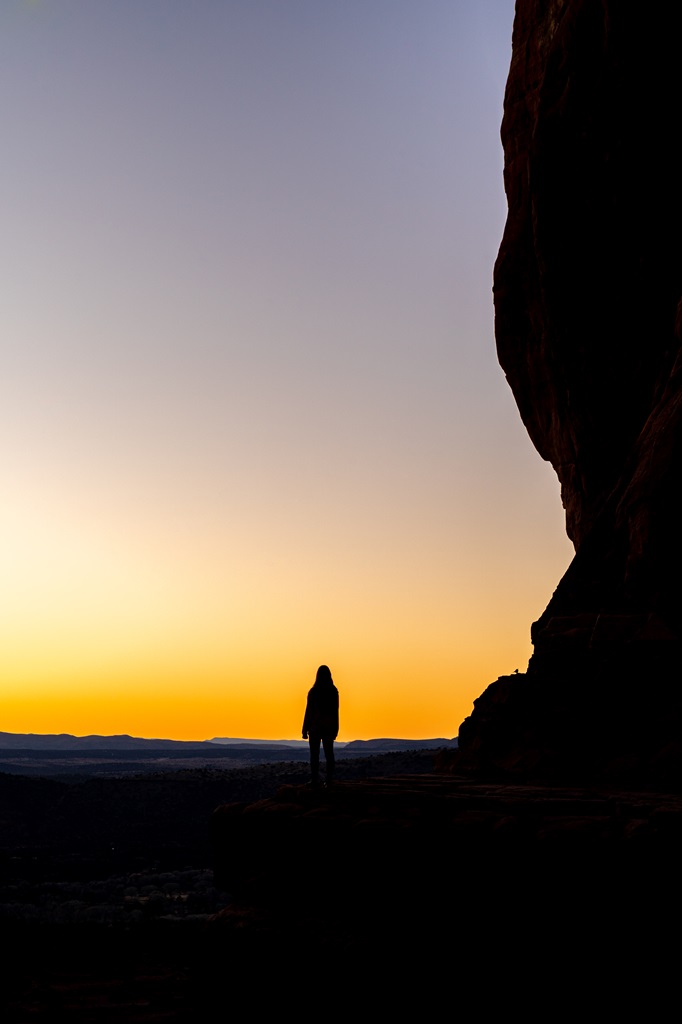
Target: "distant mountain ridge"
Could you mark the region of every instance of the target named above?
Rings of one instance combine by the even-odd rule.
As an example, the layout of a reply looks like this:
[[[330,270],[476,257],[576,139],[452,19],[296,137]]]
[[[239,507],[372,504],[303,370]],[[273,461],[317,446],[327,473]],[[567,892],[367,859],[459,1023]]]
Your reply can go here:
[[[66,751],[111,750],[134,750],[155,749],[204,751],[208,754],[218,747],[260,748],[272,750],[299,750],[307,747],[307,740],[280,740],[276,741],[236,738],[216,738],[204,741],[185,741],[166,739],[151,739],[135,737],[126,734],[109,736],[93,735],[79,737],[69,734],[19,734],[0,732],[0,750],[62,750]],[[444,738],[420,740],[380,738],[367,740],[357,740],[337,744],[339,749],[350,754],[364,754],[417,749],[436,749],[442,747],[456,747],[458,741]]]
[[[379,753],[423,749],[457,748],[458,742],[456,738],[450,739],[442,738],[413,740],[393,738],[380,738],[367,740],[355,740],[345,744],[344,753]]]
[[[269,748],[295,748],[308,747],[308,740],[280,740],[274,741],[258,739],[233,738],[229,737],[215,737],[208,741],[213,744],[224,746],[265,746]],[[342,743],[338,746],[345,746]]]
[[[17,734],[0,732],[0,749],[76,750],[106,749],[111,750],[131,750],[148,748],[163,749],[201,749],[212,750],[212,744],[207,741],[181,741],[165,739],[149,739],[133,737],[126,734],[109,736],[93,735],[79,737],[69,734]]]

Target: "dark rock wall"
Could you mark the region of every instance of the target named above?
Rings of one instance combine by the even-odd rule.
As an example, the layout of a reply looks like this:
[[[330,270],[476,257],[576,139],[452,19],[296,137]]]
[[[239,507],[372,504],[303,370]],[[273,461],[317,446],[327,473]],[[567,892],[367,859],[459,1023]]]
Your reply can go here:
[[[616,0],[519,0],[502,130],[509,215],[495,271],[496,332],[499,357],[530,435],[540,454],[552,463],[561,481],[569,536],[579,548],[616,487],[623,491],[633,470],[638,437],[663,398],[679,347],[675,321],[682,280],[680,159],[677,153],[680,103],[679,17],[673,4],[647,14],[640,5]]]
[[[682,102],[682,13],[677,5],[646,6],[623,0],[517,0],[511,63],[502,126],[508,218],[496,266],[494,285],[498,355],[531,438],[541,455],[552,463],[560,480],[568,533],[576,548],[576,556],[532,633],[534,649],[527,676],[504,678],[484,693],[460,731],[460,744],[470,756],[487,750],[490,760],[556,760],[557,750],[589,749],[591,766],[604,746],[631,748],[634,740],[645,735],[649,760],[681,735],[682,537],[682,186],[678,137]]]

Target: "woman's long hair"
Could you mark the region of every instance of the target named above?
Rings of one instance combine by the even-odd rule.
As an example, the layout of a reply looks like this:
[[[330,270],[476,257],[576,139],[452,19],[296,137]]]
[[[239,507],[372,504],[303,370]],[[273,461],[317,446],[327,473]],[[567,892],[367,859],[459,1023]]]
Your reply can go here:
[[[330,687],[334,685],[330,669],[325,665],[321,665],[318,669],[316,675],[314,686],[322,688]]]

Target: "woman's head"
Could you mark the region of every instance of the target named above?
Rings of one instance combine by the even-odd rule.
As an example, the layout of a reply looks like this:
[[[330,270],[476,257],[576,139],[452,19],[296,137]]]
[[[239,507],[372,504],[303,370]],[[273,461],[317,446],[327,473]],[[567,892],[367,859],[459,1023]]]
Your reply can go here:
[[[319,685],[323,686],[328,685],[333,685],[333,681],[330,670],[327,665],[321,665],[318,669],[316,674],[315,685]]]

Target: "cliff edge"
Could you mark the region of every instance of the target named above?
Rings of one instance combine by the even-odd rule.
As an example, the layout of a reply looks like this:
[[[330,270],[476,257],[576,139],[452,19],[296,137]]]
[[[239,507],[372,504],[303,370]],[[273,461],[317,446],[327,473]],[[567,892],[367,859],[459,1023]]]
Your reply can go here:
[[[575,557],[531,634],[535,649],[526,674],[501,678],[481,696],[460,731],[460,746],[468,763],[514,771],[566,772],[578,768],[671,782],[682,780],[682,704],[680,700],[682,517],[682,359],[680,352],[682,316],[682,198],[676,130],[682,105],[682,87],[677,50],[682,16],[674,6],[650,11],[614,0],[518,0],[502,130],[508,219],[494,271],[497,353],[534,446],[557,472]]]

